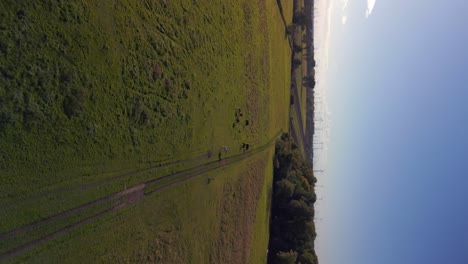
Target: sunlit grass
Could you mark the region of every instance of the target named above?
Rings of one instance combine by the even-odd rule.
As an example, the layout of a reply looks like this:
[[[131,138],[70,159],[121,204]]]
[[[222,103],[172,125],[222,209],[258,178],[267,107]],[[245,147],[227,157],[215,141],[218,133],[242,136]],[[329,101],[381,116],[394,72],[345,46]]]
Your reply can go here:
[[[55,191],[96,182],[133,171],[148,168],[163,160],[181,160],[212,151],[216,154],[223,145],[230,146],[229,156],[240,152],[240,144],[247,141],[254,147],[262,145],[280,130],[287,131],[289,111],[290,61],[291,51],[285,35],[285,26],[275,1],[109,1],[7,1],[0,3],[0,71],[0,201],[2,205],[0,231],[4,232],[120,190],[130,185],[191,166],[194,162],[128,176],[97,189],[71,191],[56,195]],[[145,200],[142,204],[126,208],[36,249],[19,260],[47,261],[93,259],[110,262],[113,257],[128,260],[138,259],[150,251],[156,256],[173,260],[194,258],[203,262],[211,257],[207,252],[220,235],[205,231],[219,226],[222,213],[217,212],[229,185],[240,192],[245,185],[235,179],[249,170],[245,163],[219,172],[219,179],[209,185],[201,178]],[[246,213],[259,219],[268,219],[266,204],[271,186],[270,161],[261,164],[261,196],[251,200],[260,206]],[[261,230],[268,230],[267,221],[255,220],[255,231],[243,233],[253,239],[252,247],[244,250],[247,258],[264,259],[267,239]],[[292,22],[292,1],[281,1],[287,23]],[[242,109],[250,125],[235,124],[235,111],[238,107]],[[242,205],[233,202],[233,211],[238,212]]]

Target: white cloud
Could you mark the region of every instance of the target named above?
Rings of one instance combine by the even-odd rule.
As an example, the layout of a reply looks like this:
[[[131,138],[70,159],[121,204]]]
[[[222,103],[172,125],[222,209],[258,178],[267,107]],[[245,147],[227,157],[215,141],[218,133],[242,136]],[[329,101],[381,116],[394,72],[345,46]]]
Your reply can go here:
[[[348,5],[349,0],[342,0],[342,10],[346,10],[346,9]]]
[[[374,8],[376,0],[367,0],[367,8],[365,14],[366,18],[368,18],[372,12]]]
[[[341,9],[342,13],[342,23],[343,25],[346,24],[348,18],[347,13],[347,9],[349,1],[350,0],[341,0],[342,10]]]
[[[347,20],[347,16],[345,14],[342,18],[342,24],[346,24]]]

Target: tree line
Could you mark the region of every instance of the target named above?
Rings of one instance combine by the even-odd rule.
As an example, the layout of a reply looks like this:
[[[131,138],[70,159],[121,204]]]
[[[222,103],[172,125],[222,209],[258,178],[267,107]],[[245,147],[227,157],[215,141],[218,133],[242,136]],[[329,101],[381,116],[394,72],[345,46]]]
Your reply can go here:
[[[280,140],[276,141],[275,154],[274,180],[270,226],[270,235],[268,257],[268,263],[277,264],[289,263],[314,264],[318,263],[317,257],[314,248],[314,242],[316,235],[314,220],[314,205],[316,198],[314,187],[317,181],[313,174],[313,170],[310,161],[304,159],[297,145],[288,134],[283,134]]]

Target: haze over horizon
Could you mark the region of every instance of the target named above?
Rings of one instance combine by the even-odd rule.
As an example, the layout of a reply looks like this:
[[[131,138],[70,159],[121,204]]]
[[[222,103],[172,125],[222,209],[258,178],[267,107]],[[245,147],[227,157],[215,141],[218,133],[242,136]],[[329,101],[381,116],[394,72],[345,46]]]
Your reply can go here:
[[[366,0],[317,0],[315,4],[316,93],[318,100],[316,115],[321,121],[316,124],[316,142],[323,142],[324,147],[315,151],[315,170],[325,170],[317,173],[318,183],[317,196],[324,199],[317,201],[317,254],[322,264],[384,264],[397,263],[402,264],[437,263],[468,264],[468,208],[465,203],[468,199],[468,169],[466,165],[468,158],[468,76],[465,72],[468,67],[468,30],[465,19],[468,2],[459,0],[448,3],[442,1]]]

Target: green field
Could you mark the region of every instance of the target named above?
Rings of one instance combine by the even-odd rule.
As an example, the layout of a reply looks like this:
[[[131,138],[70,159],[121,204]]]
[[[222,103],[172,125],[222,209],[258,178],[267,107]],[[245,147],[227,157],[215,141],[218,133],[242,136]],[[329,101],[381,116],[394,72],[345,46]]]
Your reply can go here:
[[[271,151],[267,151],[257,159],[201,177],[189,183],[177,186],[159,195],[151,196],[135,205],[111,214],[84,228],[76,230],[43,246],[38,247],[15,260],[19,262],[24,261],[42,263],[47,261],[73,263],[93,262],[132,263],[152,262],[161,263],[228,263],[232,262],[245,263],[249,261],[250,251],[265,254],[266,244],[251,241],[256,214],[256,210],[266,169],[271,171],[271,166],[267,167],[266,159],[270,159]],[[263,246],[262,252],[250,246]],[[214,176],[215,180],[208,184],[207,179]]]
[[[145,181],[216,159],[222,145],[230,147],[229,155],[241,153],[240,144],[248,141],[253,147],[263,145],[281,130],[288,131],[291,50],[286,37],[284,20],[289,24],[292,20],[292,1],[281,0],[283,17],[276,1],[112,1],[108,0],[96,1],[17,1],[8,0],[0,2],[0,200],[0,234],[89,202]],[[141,261],[169,263],[228,259],[239,251],[246,262],[257,263],[264,260],[268,239],[268,204],[271,186],[273,148],[245,162],[239,163],[150,197],[135,205],[123,209],[34,249],[12,261],[27,261],[56,262],[64,260],[106,262],[114,260],[118,262]],[[235,110],[241,108],[244,114],[242,121],[249,120],[249,127],[235,121]],[[157,169],[148,169],[162,163],[182,160],[188,161]],[[1,242],[0,254],[12,246]],[[243,199],[251,203],[244,213]],[[45,234],[51,230],[36,230],[36,235]],[[243,180],[248,176],[254,177],[255,181]],[[239,239],[245,242],[240,245],[233,243]],[[217,178],[207,185],[209,177]],[[208,158],[208,152],[216,153]]]

